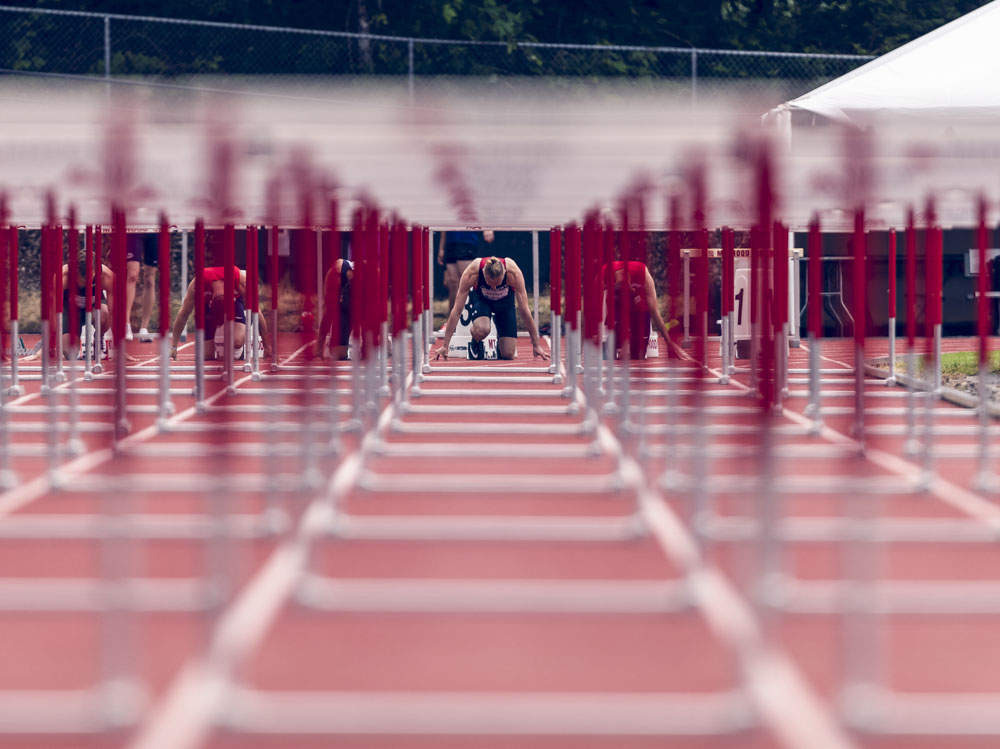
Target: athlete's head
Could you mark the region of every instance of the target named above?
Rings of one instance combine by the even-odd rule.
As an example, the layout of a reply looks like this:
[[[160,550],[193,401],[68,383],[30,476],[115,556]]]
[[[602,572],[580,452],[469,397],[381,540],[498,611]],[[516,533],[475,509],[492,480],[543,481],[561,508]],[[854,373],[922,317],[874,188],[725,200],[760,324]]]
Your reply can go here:
[[[505,266],[499,258],[492,256],[487,261],[483,268],[483,275],[485,280],[491,287],[495,287],[499,285],[503,279],[506,272]]]

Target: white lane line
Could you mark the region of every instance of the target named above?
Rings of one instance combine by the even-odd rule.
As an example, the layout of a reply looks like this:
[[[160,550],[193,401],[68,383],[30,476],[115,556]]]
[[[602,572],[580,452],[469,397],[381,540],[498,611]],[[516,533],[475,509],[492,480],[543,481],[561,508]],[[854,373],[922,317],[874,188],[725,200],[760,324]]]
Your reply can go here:
[[[963,488],[936,474],[928,484],[928,491],[946,504],[995,529],[1000,531],[1000,507],[981,496]],[[923,479],[923,471],[919,466],[896,455],[877,449],[867,448],[864,454],[865,458],[887,471],[914,483]],[[846,446],[858,446],[857,440],[824,424],[818,434],[831,443]],[[783,410],[783,417],[809,430],[813,424],[813,420],[786,406]],[[749,387],[731,378],[730,384],[744,391],[750,391]],[[722,375],[718,370],[708,370],[717,375]]]
[[[254,651],[301,580],[305,570],[311,544],[328,528],[333,515],[332,500],[347,493],[360,477],[364,464],[363,455],[378,443],[377,436],[389,426],[395,413],[395,406],[391,402],[383,411],[374,430],[366,434],[361,446],[338,466],[325,492],[312,500],[294,533],[279,545],[220,618],[214,629],[207,653],[189,662],[171,684],[157,706],[149,712],[127,749],[193,749],[201,745],[208,734],[216,725],[225,706],[234,667]]]
[[[0,520],[55,489],[47,472],[0,495]],[[85,454],[57,468],[57,476],[64,481],[89,471],[114,457],[114,451],[109,448],[103,448]],[[126,446],[145,441],[162,433],[159,427],[154,424],[124,438],[120,444]],[[168,425],[171,426],[182,423],[200,412],[193,406],[169,418]],[[210,405],[227,394],[224,388],[206,400],[206,404]],[[285,361],[291,360],[307,348],[308,344],[294,351]],[[236,388],[252,379],[252,373],[235,382]]]
[[[13,400],[5,404],[5,408],[11,408],[32,401],[42,396],[39,390],[38,392],[28,393]],[[102,364],[102,372],[96,375],[94,379],[108,378],[115,373],[110,366],[105,368]],[[158,360],[160,355],[157,355],[152,358],[131,366],[133,370],[143,367]],[[66,389],[71,385],[72,381],[68,378],[66,381],[53,387],[52,390],[62,390]],[[78,385],[83,382],[88,382],[82,379],[82,372],[78,372],[76,380]],[[179,351],[190,346],[194,345],[194,342],[189,342],[180,347]],[[113,361],[112,359],[107,359],[109,363]]]
[[[606,425],[599,426],[599,438],[604,449],[619,456],[626,486],[632,485],[639,497],[643,515],[648,527],[664,552],[684,569],[699,609],[717,637],[733,651],[742,664],[749,690],[764,724],[790,749],[857,749],[857,746],[806,682],[789,656],[767,642],[752,610],[722,572],[705,562],[694,538],[673,511],[647,484],[641,468],[634,459],[626,455],[620,443]]]

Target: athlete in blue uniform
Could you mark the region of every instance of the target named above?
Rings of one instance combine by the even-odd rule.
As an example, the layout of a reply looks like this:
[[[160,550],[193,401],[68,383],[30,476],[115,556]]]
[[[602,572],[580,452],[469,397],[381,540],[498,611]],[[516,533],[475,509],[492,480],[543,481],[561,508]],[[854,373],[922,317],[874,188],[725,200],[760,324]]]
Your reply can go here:
[[[490,334],[492,320],[497,328],[499,349],[498,356],[502,359],[515,359],[517,329],[515,302],[531,338],[534,356],[548,360],[548,354],[543,351],[539,334],[530,312],[523,273],[511,258],[488,257],[474,259],[462,275],[456,297],[456,302],[447,321],[442,346],[435,350],[436,358],[447,358],[450,341],[457,327],[459,318],[469,302],[472,342],[482,348],[482,341]],[[470,345],[474,355],[476,350]]]

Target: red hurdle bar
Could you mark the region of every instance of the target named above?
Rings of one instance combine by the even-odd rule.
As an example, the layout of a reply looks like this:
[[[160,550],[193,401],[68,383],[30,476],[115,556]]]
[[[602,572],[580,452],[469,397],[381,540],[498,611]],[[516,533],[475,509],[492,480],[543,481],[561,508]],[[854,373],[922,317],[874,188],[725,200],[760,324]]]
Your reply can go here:
[[[822,425],[820,398],[820,352],[823,329],[822,320],[823,309],[822,282],[823,275],[822,256],[822,237],[819,216],[814,213],[809,223],[808,242],[808,303],[807,322],[809,342],[809,385],[810,395],[806,415],[812,417],[812,432],[817,433]]]
[[[7,220],[7,198],[6,193],[0,193],[0,362],[6,354],[10,342],[9,322],[7,311],[8,286],[10,277],[9,266]]]
[[[170,295],[170,228],[166,214],[161,212],[159,219],[158,246],[159,294],[160,315],[159,328],[160,368],[160,384],[158,426],[165,430],[169,418],[173,410],[170,398],[169,354],[172,343],[170,336],[171,310]]]
[[[72,356],[76,356],[77,348],[80,341],[80,329],[82,324],[80,319],[79,308],[76,301],[79,264],[78,254],[79,246],[79,235],[76,226],[76,216],[75,209],[71,206],[68,216],[67,245],[67,287],[70,292],[68,296],[69,310],[69,341]]]
[[[206,241],[205,227],[203,219],[197,218],[195,224],[194,282],[195,286],[195,391],[196,410],[204,411],[205,390],[204,385],[205,339],[205,263]]]
[[[734,373],[735,335],[735,326],[736,322],[734,313],[735,295],[735,232],[730,227],[723,227],[721,231],[722,289],[720,310],[722,321],[723,351],[722,374],[720,378],[720,384],[728,384],[730,375]]]
[[[124,301],[126,297],[126,216],[123,208],[112,208],[112,251],[114,278],[113,342],[115,362],[116,388],[114,437],[116,444],[127,435],[129,428],[127,417],[127,395],[125,333],[128,314]]]
[[[235,258],[235,226],[231,223],[227,223],[223,230],[223,272],[224,290],[223,311],[224,331],[223,364],[227,388],[230,395],[235,394],[234,360],[235,352],[235,298],[236,280],[234,272]],[[215,346],[216,356],[218,353],[218,346]]]
[[[624,198],[621,206],[622,226],[620,237],[620,252],[623,269],[622,293],[617,297],[618,312],[617,329],[620,340],[616,342],[622,360],[626,361],[631,358],[631,315],[632,309],[630,289],[629,267],[632,257],[632,236],[629,213],[628,198]],[[614,284],[611,290],[612,298],[614,298]]]
[[[94,351],[95,360],[91,371],[96,374],[102,372],[103,366],[101,362],[104,356],[105,342],[105,335],[112,332],[112,319],[103,320],[102,309],[104,295],[103,283],[104,253],[103,243],[104,241],[102,228],[98,225],[94,227],[94,242],[93,253],[95,274],[94,279],[94,325],[96,340]],[[110,255],[107,263],[110,268]],[[108,315],[110,319],[110,307],[109,306]]]
[[[681,251],[682,247],[680,195],[673,194],[669,199],[667,208],[669,220],[669,229],[667,239],[666,283],[668,298],[668,321],[675,320],[680,322],[681,312],[682,270]],[[673,326],[670,330],[671,340],[668,346],[668,354],[671,359],[677,356],[675,347],[686,326],[686,321],[683,325]]]
[[[549,232],[550,246],[550,323],[552,339],[552,363],[549,370],[554,374],[553,382],[558,385],[562,380],[559,368],[560,367],[562,331],[562,232],[558,227],[552,227]]]
[[[85,263],[84,314],[84,325],[85,337],[83,342],[85,353],[85,365],[84,378],[90,380],[91,374],[92,358],[98,356],[95,344],[100,341],[100,331],[92,328],[94,299],[93,294],[93,280],[95,271],[93,233],[92,225],[86,225],[84,235]],[[99,267],[96,272],[100,272]]]
[[[996,484],[996,477],[990,469],[990,417],[987,382],[989,349],[988,340],[990,329],[990,317],[988,293],[990,288],[990,282],[987,261],[987,252],[989,236],[986,224],[987,204],[984,196],[980,196],[978,204],[977,252],[979,271],[977,282],[978,295],[977,300],[978,363],[977,393],[979,400],[979,469],[977,479],[978,488],[984,491]]]
[[[7,229],[8,244],[8,266],[10,270],[9,297],[9,303],[11,326],[10,354],[11,358],[11,386],[9,391],[12,396],[19,396],[24,394],[24,388],[19,382],[18,362],[19,320],[18,298],[19,294],[19,229],[12,223]]]
[[[896,271],[897,267],[897,235],[895,227],[889,229],[888,242],[888,299],[887,303],[888,313],[889,359],[889,376],[886,381],[886,386],[892,386],[896,384],[896,323],[897,289]]]
[[[854,436],[861,450],[865,448],[864,417],[864,358],[867,311],[867,236],[865,230],[865,214],[864,207],[859,205],[854,212],[854,226],[852,239],[853,247],[853,301],[855,360],[855,393]]]

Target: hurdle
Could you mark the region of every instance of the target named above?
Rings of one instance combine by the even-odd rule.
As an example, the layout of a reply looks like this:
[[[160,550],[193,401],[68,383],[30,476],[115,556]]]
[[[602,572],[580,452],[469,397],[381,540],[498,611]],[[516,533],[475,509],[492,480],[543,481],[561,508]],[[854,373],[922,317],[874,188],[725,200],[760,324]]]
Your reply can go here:
[[[159,411],[157,425],[164,430],[168,427],[168,421],[174,410],[170,397],[170,352],[172,343],[170,325],[170,285],[171,281],[170,262],[170,227],[165,213],[161,213],[159,220],[158,246],[159,288],[160,319],[159,324],[159,336],[160,376]]]

